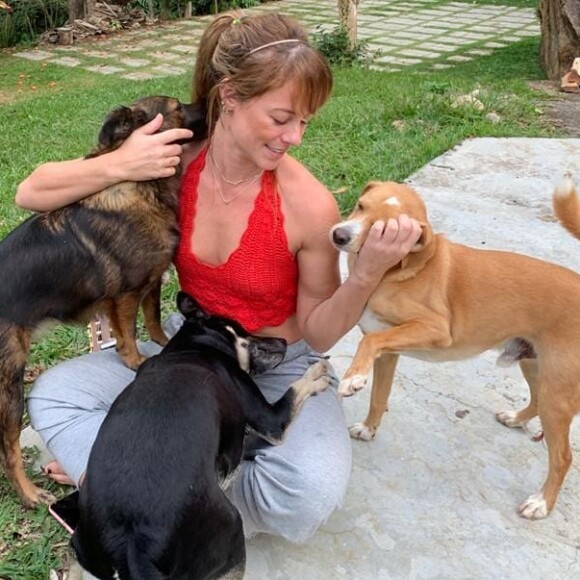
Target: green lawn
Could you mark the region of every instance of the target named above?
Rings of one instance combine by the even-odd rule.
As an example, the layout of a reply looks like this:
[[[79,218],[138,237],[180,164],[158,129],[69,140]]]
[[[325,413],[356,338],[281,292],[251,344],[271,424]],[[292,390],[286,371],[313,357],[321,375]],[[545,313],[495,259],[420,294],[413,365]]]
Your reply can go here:
[[[487,136],[533,137],[558,135],[547,124],[543,110],[546,96],[535,93],[528,86],[528,81],[542,79],[544,75],[538,65],[538,39],[527,39],[482,58],[447,70],[432,72],[423,66],[391,74],[362,69],[336,70],[334,95],[331,101],[310,125],[303,146],[294,153],[332,190],[346,190],[338,196],[342,211],[348,211],[365,182],[372,179],[402,180],[431,160],[467,138]],[[38,163],[81,156],[91,149],[104,116],[112,107],[149,94],[169,94],[187,101],[190,79],[186,77],[139,82],[99,76],[80,70],[36,63],[0,54],[0,237],[4,235],[28,214],[14,206],[13,199],[17,185]],[[46,579],[50,568],[59,567],[67,537],[47,515],[45,507],[33,513],[22,510],[6,481],[0,477],[0,578],[29,580]],[[57,329],[35,346],[31,363],[44,366],[87,349],[86,330]],[[453,98],[477,89],[485,108],[483,112],[469,107],[452,108]],[[166,289],[164,307],[166,311],[172,308],[175,285]],[[501,3],[521,6],[535,6],[534,2],[513,0]],[[500,116],[496,124],[485,116],[492,111]]]

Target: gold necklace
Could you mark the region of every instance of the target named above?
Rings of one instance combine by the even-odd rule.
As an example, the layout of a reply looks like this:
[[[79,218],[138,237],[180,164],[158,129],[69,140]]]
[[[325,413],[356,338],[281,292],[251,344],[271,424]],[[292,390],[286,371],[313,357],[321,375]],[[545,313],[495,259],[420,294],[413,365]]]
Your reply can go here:
[[[258,177],[263,173],[261,171],[254,175],[235,181],[231,181],[226,178],[221,170],[217,164],[213,156],[212,150],[210,148],[209,153],[210,160],[213,168],[218,172],[220,178],[226,183],[230,185],[235,187],[249,181],[253,183],[257,177]],[[214,173],[215,176],[215,170]]]
[[[227,199],[224,194],[219,180],[216,176],[214,168],[212,163],[212,173],[217,190],[224,204],[228,205],[232,202],[248,189],[252,185],[261,177],[263,172],[256,174],[247,184],[231,198]]]

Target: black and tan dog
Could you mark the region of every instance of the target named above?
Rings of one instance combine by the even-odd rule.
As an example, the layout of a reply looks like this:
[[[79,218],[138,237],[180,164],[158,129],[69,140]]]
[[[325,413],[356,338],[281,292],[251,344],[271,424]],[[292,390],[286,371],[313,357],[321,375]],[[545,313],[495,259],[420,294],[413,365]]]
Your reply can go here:
[[[177,305],[186,318],[184,324],[159,355],[152,357],[140,366],[135,379],[115,401],[102,425],[90,455],[85,479],[80,489],[80,519],[72,539],[72,546],[80,566],[101,580],[123,580],[150,579],[193,580],[221,578],[237,579],[244,577],[245,549],[241,517],[224,493],[224,486],[241,462],[246,427],[273,443],[279,441],[305,399],[328,386],[327,365],[323,362],[316,363],[273,405],[268,404],[250,376],[275,367],[283,358],[286,348],[285,340],[252,336],[231,320],[206,314],[192,298],[180,291]]]
[[[127,365],[136,369],[142,360],[135,343],[135,323],[138,307],[142,302],[146,327],[152,339],[162,344],[168,342],[160,326],[159,280],[171,261],[178,239],[177,209],[180,171],[173,177],[143,182],[124,182],[110,187],[79,202],[58,210],[32,216],[10,233],[0,244],[0,270],[2,277],[0,288],[0,461],[25,506],[32,507],[40,501],[50,502],[54,497],[34,485],[25,477],[19,445],[21,422],[24,406],[22,380],[33,334],[46,320],[64,323],[85,322],[95,310],[101,309],[108,315],[117,341],[117,349]],[[94,157],[116,149],[137,129],[161,113],[164,118],[162,129],[187,128],[193,130],[195,140],[206,137],[205,118],[194,105],[182,105],[178,100],[166,97],[149,97],[113,111],[106,119],[100,133],[98,147],[86,157]]]
[[[536,416],[540,416],[549,454],[549,470],[543,488],[526,499],[519,509],[520,515],[532,519],[545,518],[552,509],[571,462],[569,435],[571,420],[580,410],[580,276],[569,269],[540,260],[509,252],[477,250],[451,242],[430,228],[424,203],[415,191],[403,184],[373,182],[366,186],[350,218],[332,228],[331,239],[337,248],[348,252],[351,267],[372,223],[406,214],[421,222],[423,233],[421,239],[402,262],[388,270],[369,300],[359,324],[364,334],[355,356],[340,385],[339,394],[349,396],[365,386],[369,371],[374,368],[370,408],[365,421],[349,428],[352,437],[368,441],[375,436],[388,401],[398,357],[404,355],[429,361],[447,361],[469,358],[492,348],[505,346],[502,361],[518,362],[530,389],[530,403],[524,410],[497,413],[497,419],[508,427],[520,427]],[[555,198],[556,212],[573,233],[580,222],[579,216],[569,214],[577,201],[573,190],[564,188]]]

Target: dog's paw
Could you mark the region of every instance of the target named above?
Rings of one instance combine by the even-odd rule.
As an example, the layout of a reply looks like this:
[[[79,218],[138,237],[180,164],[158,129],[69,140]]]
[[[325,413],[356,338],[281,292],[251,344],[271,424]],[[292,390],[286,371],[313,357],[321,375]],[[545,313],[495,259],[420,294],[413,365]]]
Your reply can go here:
[[[137,371],[141,364],[147,360],[147,356],[139,355],[137,356],[122,356],[124,362],[127,367],[135,371]]]
[[[308,396],[314,395],[319,392],[323,391],[330,385],[330,366],[328,362],[323,359],[310,366],[301,378],[291,385],[296,397],[295,402],[298,407]]]
[[[515,428],[522,427],[524,423],[517,420],[518,413],[514,411],[502,411],[504,412],[499,412],[495,414],[496,419],[501,423],[506,426],[511,428]]]
[[[547,503],[542,493],[538,493],[530,496],[519,506],[518,511],[520,516],[524,518],[533,520],[546,518],[549,513]]]
[[[338,391],[339,396],[345,397],[351,396],[366,386],[367,381],[367,377],[363,375],[355,375],[348,378],[343,379],[340,383]]]
[[[324,377],[328,377],[330,370],[330,363],[325,359],[321,359],[315,363],[309,366],[309,367],[303,376],[303,379],[310,381],[316,381]]]
[[[52,494],[46,490],[40,487],[38,487],[30,483],[20,494],[22,505],[29,509],[34,509],[43,504],[49,505],[55,502],[57,498]]]
[[[368,442],[374,439],[376,435],[376,429],[369,428],[363,423],[356,423],[349,427],[349,434],[351,438],[359,440]]]

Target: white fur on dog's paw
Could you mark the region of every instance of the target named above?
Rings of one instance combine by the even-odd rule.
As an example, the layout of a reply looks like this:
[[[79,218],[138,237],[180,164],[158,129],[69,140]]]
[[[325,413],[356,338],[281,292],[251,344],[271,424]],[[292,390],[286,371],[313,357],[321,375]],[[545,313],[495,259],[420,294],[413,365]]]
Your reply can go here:
[[[292,387],[296,396],[296,405],[298,406],[303,402],[305,398],[309,396],[325,390],[330,385],[330,365],[327,361],[323,359],[314,364],[309,367],[301,378],[293,383]]]
[[[330,368],[329,362],[325,359],[321,359],[315,363],[309,366],[309,367],[303,376],[303,379],[310,381],[315,381],[329,374]]]
[[[349,433],[351,438],[359,440],[368,442],[374,439],[376,434],[376,430],[369,429],[364,423],[356,423],[349,427]]]
[[[522,422],[516,420],[517,412],[513,411],[502,411],[504,412],[499,412],[495,415],[497,420],[504,425],[511,428],[522,427]]]
[[[366,386],[367,377],[363,375],[355,375],[347,379],[343,379],[340,383],[338,391],[339,396],[344,397],[352,396],[352,395]]]
[[[547,517],[549,512],[546,501],[542,493],[538,493],[530,496],[519,506],[518,511],[520,516],[529,519],[542,519]]]

